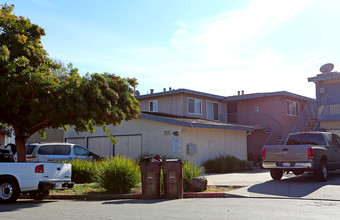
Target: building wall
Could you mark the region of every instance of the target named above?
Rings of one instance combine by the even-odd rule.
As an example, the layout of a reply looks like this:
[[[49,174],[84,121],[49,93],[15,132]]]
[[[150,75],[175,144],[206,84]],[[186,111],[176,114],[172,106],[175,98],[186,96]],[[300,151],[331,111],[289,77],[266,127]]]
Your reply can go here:
[[[324,105],[335,104],[340,104],[340,96],[338,95],[340,92],[340,79],[334,79],[332,80],[318,81],[316,84],[316,95],[318,103],[318,106]]]
[[[330,132],[332,132],[340,136],[340,120],[334,120],[332,121],[321,121],[320,123],[320,127],[325,129]]]
[[[286,130],[289,125],[295,125],[297,122],[303,110],[308,101],[288,96],[270,96],[260,98],[243,100],[238,102],[238,123],[246,125],[264,125],[268,129],[278,131],[282,135]],[[299,116],[288,115],[287,112],[287,100],[293,101],[299,103]]]
[[[193,117],[198,118],[207,119],[207,101],[210,101],[219,103],[219,121],[226,122],[227,107],[226,103],[224,103],[217,99],[212,98],[208,98],[204,96],[195,95],[183,93],[181,94],[171,95],[165,96],[161,96],[150,98],[139,100],[140,104],[141,111],[149,111],[149,102],[156,100],[158,101],[158,112],[165,113],[182,116]],[[202,101],[202,114],[194,114],[188,113],[188,98],[198,99]]]
[[[212,159],[224,154],[229,154],[243,160],[247,160],[247,138],[246,131],[194,128],[190,128],[144,119],[134,119],[129,121],[125,121],[117,127],[110,127],[111,133],[121,142],[114,147],[115,155],[119,154],[128,156],[134,159],[140,155],[154,155],[158,154],[170,158],[176,158],[184,160],[188,160],[197,165],[201,165],[205,160]],[[90,139],[96,137],[101,137],[106,134],[100,128],[96,128],[95,134],[85,133],[77,133],[71,128],[65,135],[66,140],[78,140],[83,137],[86,142],[87,146],[90,150],[104,157],[108,155],[99,154],[106,151],[98,143],[93,143],[89,147]],[[188,152],[187,148],[187,144],[195,146],[195,153]],[[100,142],[106,141],[102,137]],[[180,144],[176,145],[178,139]],[[130,137],[129,141],[125,137]],[[178,136],[174,135],[178,132]]]
[[[247,160],[247,139],[245,131],[227,130],[214,129],[194,128],[183,128],[183,144],[184,150],[183,159],[188,160],[195,164],[201,165],[205,161],[211,159],[217,158],[221,155],[232,155],[242,160]],[[187,145],[192,143],[197,145],[197,154],[187,154]]]
[[[49,128],[45,130],[46,132],[46,138],[44,139],[41,138],[39,134],[37,134],[37,133],[33,135],[28,139],[27,143],[38,142],[64,142],[64,136],[63,138],[64,130],[62,129],[53,129]]]

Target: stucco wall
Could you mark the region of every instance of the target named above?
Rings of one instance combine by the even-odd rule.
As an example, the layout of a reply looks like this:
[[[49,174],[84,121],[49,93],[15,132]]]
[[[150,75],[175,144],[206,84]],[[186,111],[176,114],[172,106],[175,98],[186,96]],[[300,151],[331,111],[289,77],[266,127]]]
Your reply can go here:
[[[183,127],[144,119],[139,119],[126,122],[114,129],[114,135],[131,134],[135,134],[142,133],[142,153],[147,154],[158,154],[190,161],[198,165],[199,165],[206,160],[215,158],[222,154],[229,154],[235,156],[240,159],[245,160],[247,159],[247,139],[246,132],[242,131],[214,129],[194,128]],[[181,153],[173,153],[173,138],[177,137],[181,137]],[[190,143],[196,145],[197,152],[194,154],[187,154],[187,144]],[[179,136],[174,136],[173,132],[178,131]]]
[[[320,122],[320,126],[321,128],[325,128],[327,131],[332,132],[340,136],[340,120],[336,120],[332,121],[322,121]]]
[[[281,95],[276,96],[272,96],[253,99],[249,99],[240,101],[238,105],[238,123],[248,125],[264,125],[268,129],[273,129],[277,131],[282,135],[286,130],[288,126],[296,124],[303,110],[307,103],[307,101],[293,97]],[[299,103],[299,116],[287,115],[287,100],[293,101]],[[257,108],[258,112],[255,112],[255,108]]]
[[[161,96],[150,98],[139,100],[140,104],[141,111],[149,111],[149,102],[156,100],[158,101],[158,112],[171,114],[183,116],[193,117],[207,119],[207,101],[210,101],[219,103],[219,120],[226,122],[226,103],[220,102],[220,100],[212,98],[208,98],[204,96],[195,95],[191,94],[182,93],[180,94],[164,96]],[[187,102],[188,98],[198,99],[202,101],[202,114],[192,114],[188,113],[188,106]]]

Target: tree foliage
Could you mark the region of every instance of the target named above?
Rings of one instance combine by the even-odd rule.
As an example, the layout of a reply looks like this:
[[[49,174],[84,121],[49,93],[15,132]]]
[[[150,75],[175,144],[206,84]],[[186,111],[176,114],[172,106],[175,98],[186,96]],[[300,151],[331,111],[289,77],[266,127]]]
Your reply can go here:
[[[103,126],[111,124],[117,125],[123,120],[137,118],[140,113],[139,104],[133,95],[133,88],[137,83],[135,79],[123,78],[116,75],[107,73],[101,74],[96,73],[80,76],[77,69],[70,64],[66,69],[49,58],[41,43],[41,37],[45,35],[44,29],[33,23],[28,19],[11,14],[15,6],[1,5],[0,16],[0,123],[14,129],[18,153],[18,161],[25,161],[25,151],[24,145],[28,138],[37,132],[42,132],[46,128],[59,128],[68,125],[73,126],[76,131],[94,131],[94,126]],[[64,74],[52,74],[56,72]]]

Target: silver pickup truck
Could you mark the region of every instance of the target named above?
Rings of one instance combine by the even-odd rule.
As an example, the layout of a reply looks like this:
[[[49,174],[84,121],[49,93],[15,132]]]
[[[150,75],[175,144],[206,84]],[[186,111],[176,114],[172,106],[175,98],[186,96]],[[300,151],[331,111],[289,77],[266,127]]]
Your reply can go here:
[[[263,168],[270,170],[271,177],[275,180],[280,180],[284,172],[288,173],[292,171],[295,175],[299,175],[305,172],[309,172],[314,173],[318,181],[327,181],[328,175],[328,171],[331,170],[340,169],[340,137],[335,134],[328,132],[300,132],[290,134],[285,145],[272,145],[264,146],[262,149]]]

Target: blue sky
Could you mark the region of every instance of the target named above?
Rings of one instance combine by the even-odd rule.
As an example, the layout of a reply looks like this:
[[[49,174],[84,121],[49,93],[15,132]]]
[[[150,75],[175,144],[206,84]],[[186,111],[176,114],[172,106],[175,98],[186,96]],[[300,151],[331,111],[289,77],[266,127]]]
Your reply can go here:
[[[315,85],[306,78],[318,75],[320,66],[331,61],[335,66],[334,71],[340,71],[340,63],[338,59],[340,50],[339,37],[339,21],[338,12],[340,1],[332,0],[287,0],[283,1],[261,0],[174,0],[170,1],[154,0],[104,0],[91,1],[83,0],[11,0],[0,2],[15,5],[14,13],[19,16],[24,16],[45,29],[46,35],[42,42],[50,57],[67,63],[72,62],[81,74],[99,72],[114,73],[123,77],[136,77],[139,83],[137,87],[141,94],[147,94],[151,88],[158,92],[170,87],[174,89],[185,88],[225,96],[236,95],[240,89],[248,93],[287,91],[310,97],[315,97]]]

